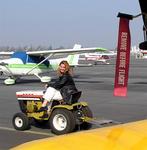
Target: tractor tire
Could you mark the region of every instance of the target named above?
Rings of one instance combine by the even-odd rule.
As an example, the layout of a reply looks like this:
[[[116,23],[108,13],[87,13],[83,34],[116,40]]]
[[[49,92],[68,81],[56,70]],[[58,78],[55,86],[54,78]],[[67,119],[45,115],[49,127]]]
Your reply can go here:
[[[93,118],[93,116],[92,112],[88,106],[84,106],[86,107],[82,107],[82,112],[85,117],[88,117]],[[88,122],[83,122],[80,127],[81,129],[86,130],[90,129],[92,126],[92,124]]]
[[[75,127],[75,121],[76,123],[75,118],[72,112],[73,111],[70,111],[66,109],[55,109],[52,113],[49,120],[50,124],[51,132],[52,132],[58,135],[69,133],[73,131]]]
[[[28,129],[30,126],[28,116],[27,118],[26,114],[22,113],[16,113],[13,117],[13,118],[12,122],[15,129],[18,130],[22,131]]]

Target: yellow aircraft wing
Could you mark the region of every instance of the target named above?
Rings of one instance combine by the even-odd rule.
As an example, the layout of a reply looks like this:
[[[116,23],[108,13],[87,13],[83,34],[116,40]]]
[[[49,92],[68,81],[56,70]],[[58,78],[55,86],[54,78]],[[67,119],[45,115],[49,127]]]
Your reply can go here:
[[[26,143],[11,149],[12,150],[49,150],[47,149],[54,150],[147,150],[147,120],[144,120],[140,121],[124,124],[107,127],[85,131],[78,132],[60,136],[38,140]]]

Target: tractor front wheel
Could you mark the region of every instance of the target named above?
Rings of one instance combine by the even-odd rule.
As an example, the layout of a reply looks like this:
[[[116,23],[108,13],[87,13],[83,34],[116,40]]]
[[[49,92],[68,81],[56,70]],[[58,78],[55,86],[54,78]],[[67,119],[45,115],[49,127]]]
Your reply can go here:
[[[21,113],[16,113],[13,117],[13,118],[12,122],[15,129],[18,130],[22,131],[28,129],[29,127],[29,120],[27,116],[25,115],[27,114]]]

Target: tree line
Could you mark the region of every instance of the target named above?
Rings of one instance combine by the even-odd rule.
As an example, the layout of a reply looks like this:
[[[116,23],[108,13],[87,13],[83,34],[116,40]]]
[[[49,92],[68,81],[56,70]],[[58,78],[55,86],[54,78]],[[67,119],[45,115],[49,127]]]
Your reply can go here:
[[[0,46],[0,51],[19,51],[17,50],[22,51],[33,51],[48,50],[52,50],[53,48],[52,46],[51,45],[49,46],[36,46],[38,47],[32,46],[15,46],[17,47],[13,46]],[[59,47],[53,49],[64,49],[64,46],[59,46],[61,47]]]

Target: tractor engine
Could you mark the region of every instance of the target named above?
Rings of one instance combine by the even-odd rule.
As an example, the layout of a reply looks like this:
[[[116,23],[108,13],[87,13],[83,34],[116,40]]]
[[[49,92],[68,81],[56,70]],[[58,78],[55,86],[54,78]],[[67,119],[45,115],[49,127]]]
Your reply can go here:
[[[20,92],[16,92],[16,96],[19,102],[20,108],[22,112],[27,113],[31,113],[35,112],[41,107],[42,103],[43,91],[18,91]]]

